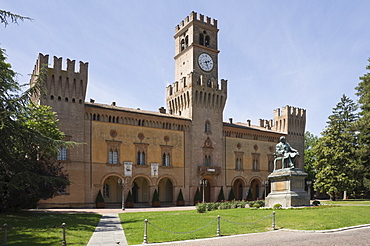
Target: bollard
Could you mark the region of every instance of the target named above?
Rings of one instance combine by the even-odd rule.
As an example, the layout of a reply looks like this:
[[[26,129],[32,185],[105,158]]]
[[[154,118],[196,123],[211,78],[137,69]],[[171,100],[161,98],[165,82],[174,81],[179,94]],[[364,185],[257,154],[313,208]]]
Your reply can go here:
[[[66,224],[64,223],[62,223],[62,246],[67,246],[66,239]]]
[[[7,232],[9,227],[6,223],[3,225],[4,235],[3,242],[3,246],[8,246],[7,241]]]
[[[217,218],[217,236],[221,236],[220,231],[220,215],[218,215]]]
[[[148,220],[146,219],[143,221],[145,222],[144,233],[144,237],[143,244],[147,244],[148,243],[147,236],[147,230]]]
[[[273,211],[272,216],[272,230],[275,230],[275,211]]]

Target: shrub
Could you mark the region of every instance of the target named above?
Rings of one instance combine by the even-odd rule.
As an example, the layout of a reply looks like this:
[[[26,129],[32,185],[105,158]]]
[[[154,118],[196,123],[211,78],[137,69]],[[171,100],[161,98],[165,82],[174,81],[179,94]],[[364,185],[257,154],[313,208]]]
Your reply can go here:
[[[100,189],[99,191],[96,198],[95,202],[97,203],[100,202],[98,203],[102,202],[106,202],[105,201],[102,195]]]
[[[312,202],[312,205],[315,206],[320,206],[320,201],[316,200]]]
[[[272,207],[275,209],[279,209],[282,208],[282,205],[280,204],[276,204]]]
[[[256,203],[254,203],[253,206],[253,208],[260,208],[261,207],[260,204]]]
[[[221,202],[225,200],[223,189],[223,187],[221,187],[218,197],[218,202]]]
[[[197,203],[196,205],[196,209],[198,213],[205,213],[207,210],[207,203]]]
[[[134,202],[134,198],[130,190],[129,190],[126,200],[126,202]]]
[[[182,195],[182,190],[180,189],[177,199],[177,201],[184,201],[183,194]]]
[[[152,202],[156,202],[161,200],[159,200],[159,195],[157,191],[157,189],[155,189],[152,200]]]
[[[233,189],[231,188],[228,198],[228,201],[232,201],[235,200],[235,197]]]

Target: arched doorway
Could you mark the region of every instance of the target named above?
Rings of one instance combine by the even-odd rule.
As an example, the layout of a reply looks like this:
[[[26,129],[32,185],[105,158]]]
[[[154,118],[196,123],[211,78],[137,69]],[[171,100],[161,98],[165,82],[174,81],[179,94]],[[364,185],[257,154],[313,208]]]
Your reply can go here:
[[[148,203],[149,201],[149,181],[144,177],[137,177],[133,182],[132,194],[133,194],[134,199],[134,203]]]
[[[119,177],[115,176],[109,176],[104,180],[102,190],[102,194],[104,198],[105,203],[109,205],[110,204],[120,204],[122,201],[122,188],[119,182],[118,181]]]
[[[252,195],[251,193],[252,200],[258,200],[256,199],[260,198],[260,181],[257,179],[253,179],[251,182],[250,188]]]
[[[173,182],[168,178],[164,178],[160,180],[158,186],[159,198],[161,202],[166,203],[172,203],[173,201]]]
[[[234,181],[233,188],[232,186],[234,193],[236,201],[237,200],[243,200],[244,198],[243,189],[243,185],[244,183],[242,179],[237,179]]]
[[[210,202],[211,200],[211,185],[208,179],[202,179],[200,182],[200,189],[201,201],[203,201],[203,195],[204,197],[204,201],[206,202]],[[203,189],[204,187],[204,191]]]

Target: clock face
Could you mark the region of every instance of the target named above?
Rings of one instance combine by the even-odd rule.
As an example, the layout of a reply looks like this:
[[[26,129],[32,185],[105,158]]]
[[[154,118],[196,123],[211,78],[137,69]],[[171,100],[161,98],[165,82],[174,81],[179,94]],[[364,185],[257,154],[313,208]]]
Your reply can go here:
[[[212,70],[213,66],[213,60],[210,55],[206,54],[207,53],[203,53],[199,55],[198,60],[199,65],[202,70],[207,71],[207,72]]]

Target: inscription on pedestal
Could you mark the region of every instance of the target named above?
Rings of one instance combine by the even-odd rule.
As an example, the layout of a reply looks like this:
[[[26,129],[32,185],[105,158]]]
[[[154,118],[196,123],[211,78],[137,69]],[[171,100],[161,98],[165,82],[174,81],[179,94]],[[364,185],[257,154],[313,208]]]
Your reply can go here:
[[[286,190],[286,181],[278,181],[280,182],[275,182],[276,191],[282,191]]]

